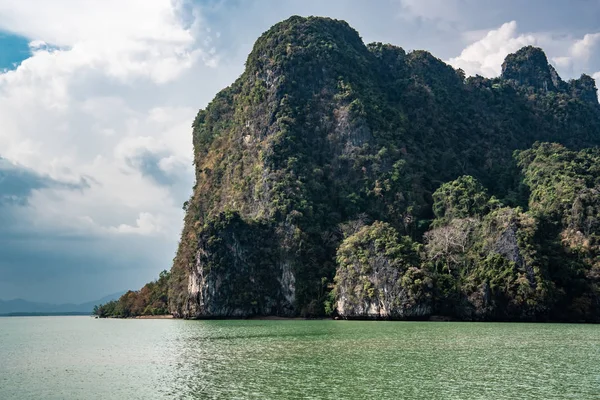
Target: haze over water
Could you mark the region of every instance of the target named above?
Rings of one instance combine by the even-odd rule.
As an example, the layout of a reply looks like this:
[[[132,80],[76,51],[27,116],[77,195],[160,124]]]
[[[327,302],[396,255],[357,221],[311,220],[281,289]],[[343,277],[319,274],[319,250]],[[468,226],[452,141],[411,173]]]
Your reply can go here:
[[[87,317],[36,317],[32,318],[0,318],[0,399],[239,399],[588,399],[598,399],[600,395],[600,328],[596,325],[391,322],[226,320],[222,321],[143,320],[98,320]]]

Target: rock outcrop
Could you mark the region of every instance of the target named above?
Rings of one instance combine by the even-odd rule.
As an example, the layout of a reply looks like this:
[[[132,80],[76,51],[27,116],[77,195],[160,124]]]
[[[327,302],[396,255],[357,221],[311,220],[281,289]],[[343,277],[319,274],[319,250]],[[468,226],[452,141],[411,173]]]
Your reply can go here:
[[[170,277],[169,306],[171,314],[181,318],[246,317],[257,315],[322,316],[326,310],[350,318],[424,318],[435,313],[462,317],[458,310],[471,295],[471,303],[493,301],[497,282],[483,272],[465,284],[453,267],[427,259],[421,248],[424,233],[431,228],[433,195],[440,184],[470,174],[502,202],[526,206],[527,198],[512,152],[528,148],[538,141],[554,141],[576,149],[600,144],[600,106],[592,100],[597,92],[593,80],[585,76],[568,84],[562,81],[541,50],[529,46],[506,58],[500,79],[470,78],[425,51],[406,52],[399,47],[377,43],[365,45],[356,31],[344,22],[323,18],[295,16],[272,27],[259,38],[247,60],[245,72],[198,114],[192,126],[196,180],[192,196],[185,206],[184,227]],[[519,225],[507,224],[489,247],[490,259],[481,265],[515,278],[529,267],[516,241]],[[375,237],[356,247],[346,247],[356,236],[342,234],[339,227],[362,218],[386,226],[381,232],[396,232],[398,236],[383,248]],[[482,312],[482,319],[514,313]],[[495,310],[506,308],[508,303],[496,302]],[[386,246],[402,250],[386,253]],[[358,250],[370,253],[365,261]]]
[[[399,238],[395,229],[388,224],[380,222],[376,222],[371,225],[362,227],[359,231],[345,239],[340,246],[337,257],[338,265],[335,281],[335,293],[337,313],[344,318],[381,319],[414,319],[425,318],[432,314],[431,294],[433,283],[431,276],[421,268],[418,252],[419,246],[407,237]]]
[[[546,56],[542,49],[531,46],[527,46],[514,53],[507,56],[502,66],[502,79],[515,81],[518,85],[548,91],[558,91],[564,84],[554,69],[549,64]]]

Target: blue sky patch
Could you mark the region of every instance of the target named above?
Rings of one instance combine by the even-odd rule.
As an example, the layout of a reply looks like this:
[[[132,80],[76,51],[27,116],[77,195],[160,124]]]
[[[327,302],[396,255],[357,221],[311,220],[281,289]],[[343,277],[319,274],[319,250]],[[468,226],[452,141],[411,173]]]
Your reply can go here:
[[[22,61],[30,57],[31,53],[29,47],[29,40],[26,38],[5,32],[0,31],[0,71],[15,69]]]

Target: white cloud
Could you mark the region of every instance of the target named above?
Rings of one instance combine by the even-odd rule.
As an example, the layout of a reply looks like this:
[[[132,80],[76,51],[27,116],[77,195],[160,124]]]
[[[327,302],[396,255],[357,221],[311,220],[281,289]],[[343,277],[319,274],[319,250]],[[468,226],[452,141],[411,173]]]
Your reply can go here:
[[[591,62],[594,57],[596,61],[600,61],[600,32],[598,33],[588,33],[581,38],[573,41],[563,54],[568,54],[554,57],[552,59],[557,65],[570,74],[577,74],[587,70],[593,62]]]
[[[563,69],[570,68],[571,66],[571,58],[569,57],[564,56],[561,56],[557,57],[553,57],[552,60],[559,68]]]
[[[591,57],[592,52],[600,42],[600,33],[595,33],[591,34],[586,34],[582,39],[575,42],[571,49],[571,53],[573,57],[586,61]]]
[[[535,45],[537,41],[536,37],[532,34],[519,34],[516,21],[511,21],[504,24],[497,29],[489,31],[483,38],[467,46],[458,57],[451,58],[448,62],[456,68],[462,68],[467,75],[474,75],[478,74],[487,77],[493,77],[498,76],[501,72],[501,66],[506,56],[511,53],[527,45]]]
[[[214,57],[210,53],[210,49],[203,50],[194,35],[199,29],[199,18],[187,27],[179,16],[183,3],[166,0],[130,0],[126,2],[115,0],[90,0],[82,1],[58,0],[51,3],[31,0],[12,1],[2,0],[0,4],[0,27],[33,39],[30,46],[34,53],[34,72],[40,72],[39,66],[43,61],[46,73],[59,71],[67,74],[83,67],[101,70],[108,75],[124,81],[141,75],[158,83],[167,82],[177,77],[184,69],[189,68],[199,57],[214,65]],[[47,43],[59,48],[49,47]]]
[[[214,66],[218,56],[212,35],[203,28],[201,15],[192,3],[166,0],[134,0],[125,2],[114,0],[58,1],[48,2],[26,0],[20,1],[0,0],[0,28],[29,37],[32,55],[14,70],[0,74],[0,157],[58,181],[76,183],[85,180],[89,187],[76,191],[65,188],[40,188],[34,191],[29,201],[30,218],[35,220],[37,230],[61,230],[98,235],[119,232],[144,234],[161,232],[172,235],[171,240],[175,241],[181,224],[181,205],[192,185],[191,123],[200,104],[180,104],[177,97],[195,89],[195,85],[182,86],[179,82]],[[144,168],[155,168],[155,172],[180,181],[178,185],[161,185]],[[146,165],[136,158],[150,153],[156,165]],[[212,93],[200,97],[205,102]]]
[[[26,36],[31,36],[61,46],[71,46],[82,40],[95,40],[102,37],[112,40],[123,36],[137,38],[152,38],[159,39],[163,37],[180,39],[187,36],[178,26],[177,9],[170,1],[158,0],[149,1],[143,0],[131,0],[124,2],[117,0],[53,0],[51,5],[42,0],[20,0],[19,2],[9,1],[0,1],[0,23],[4,28]],[[134,16],[139,16],[138,21],[130,18]]]
[[[136,220],[135,225],[121,224],[117,227],[111,227],[110,230],[114,232],[122,233],[127,234],[133,234],[151,235],[162,231],[162,221],[158,218],[150,213],[141,212]]]

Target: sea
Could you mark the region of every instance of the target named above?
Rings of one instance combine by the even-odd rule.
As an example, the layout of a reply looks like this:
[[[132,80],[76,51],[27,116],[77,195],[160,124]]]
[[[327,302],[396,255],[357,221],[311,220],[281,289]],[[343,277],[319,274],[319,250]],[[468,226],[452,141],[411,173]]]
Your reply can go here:
[[[65,317],[0,317],[0,400],[81,399],[429,399],[600,399],[600,326],[579,324],[348,321],[320,320],[166,320],[100,319],[84,316]]]

